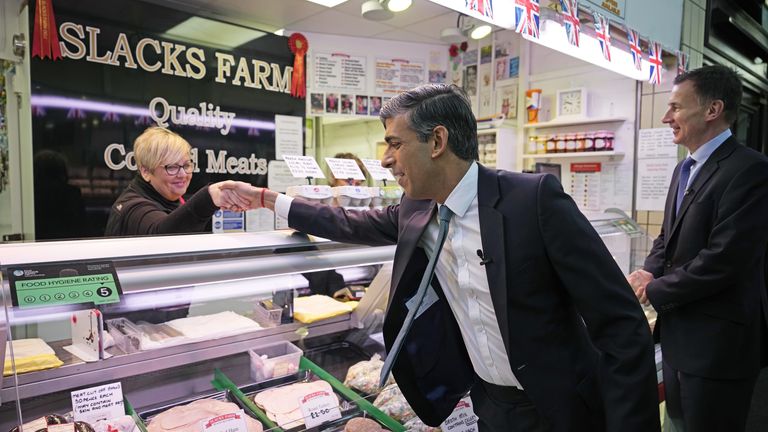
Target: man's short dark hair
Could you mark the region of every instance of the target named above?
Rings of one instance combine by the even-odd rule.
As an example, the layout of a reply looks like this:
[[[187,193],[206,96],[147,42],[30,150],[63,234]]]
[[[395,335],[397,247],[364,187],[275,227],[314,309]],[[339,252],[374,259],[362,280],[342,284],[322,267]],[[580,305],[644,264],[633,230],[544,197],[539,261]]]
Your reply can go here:
[[[470,161],[478,159],[477,127],[476,119],[472,111],[469,99],[462,89],[454,85],[440,84],[427,84],[399,94],[390,100],[381,108],[380,119],[386,128],[386,119],[391,119],[399,115],[405,114],[411,129],[415,131],[420,142],[426,142],[433,133],[435,127],[442,125],[448,130],[448,145],[452,152],[460,159]]]
[[[736,120],[742,97],[742,83],[737,73],[732,69],[726,66],[721,65],[703,66],[703,67],[689,71],[677,76],[674,81],[674,84],[679,84],[686,81],[690,81],[693,85],[699,99],[700,104],[707,104],[715,100],[719,100],[723,101],[724,107],[723,114],[730,125]]]

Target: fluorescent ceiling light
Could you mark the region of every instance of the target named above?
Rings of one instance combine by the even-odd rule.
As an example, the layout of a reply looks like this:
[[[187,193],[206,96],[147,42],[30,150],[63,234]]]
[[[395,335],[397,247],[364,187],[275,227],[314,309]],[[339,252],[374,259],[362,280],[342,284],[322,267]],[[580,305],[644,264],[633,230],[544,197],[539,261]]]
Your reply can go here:
[[[334,7],[338,5],[347,1],[348,0],[307,0],[307,1],[328,7]]]
[[[170,29],[165,32],[163,36],[210,45],[215,45],[230,48],[234,48],[265,35],[266,33],[257,30],[212,20],[200,17],[191,17]]]
[[[387,7],[390,11],[395,12],[400,12],[405,10],[409,8],[412,4],[412,0],[388,0]]]
[[[486,24],[475,27],[471,31],[469,36],[473,39],[483,39],[491,33],[492,29],[490,25],[484,25]]]

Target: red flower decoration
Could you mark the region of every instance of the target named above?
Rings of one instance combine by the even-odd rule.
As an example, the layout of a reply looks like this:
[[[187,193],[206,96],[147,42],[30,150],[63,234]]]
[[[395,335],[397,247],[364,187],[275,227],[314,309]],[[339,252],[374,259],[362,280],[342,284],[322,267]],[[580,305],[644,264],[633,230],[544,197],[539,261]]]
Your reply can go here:
[[[459,48],[457,45],[453,44],[452,44],[449,49],[449,54],[452,58],[457,56],[458,54]]]
[[[468,43],[465,41],[461,43],[460,48],[462,52],[465,52],[468,48]]]

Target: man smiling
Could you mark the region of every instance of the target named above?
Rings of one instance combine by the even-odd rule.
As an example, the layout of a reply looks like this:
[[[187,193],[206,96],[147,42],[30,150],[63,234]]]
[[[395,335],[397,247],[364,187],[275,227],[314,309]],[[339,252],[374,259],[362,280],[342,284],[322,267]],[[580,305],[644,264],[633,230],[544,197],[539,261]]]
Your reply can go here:
[[[687,431],[738,432],[744,429],[760,361],[760,304],[766,302],[763,267],[768,231],[765,221],[768,214],[768,158],[739,144],[729,130],[738,113],[742,91],[741,83],[736,73],[724,66],[707,66],[681,75],[675,79],[667,110],[662,120],[672,128],[675,143],[686,148],[690,155],[675,168],[667,198],[662,229],[642,269],[630,274],[629,279],[641,303],[649,301],[659,313],[656,330],[661,340],[667,411],[677,430]]]
[[[481,431],[527,432],[538,431],[654,431],[659,429],[658,402],[651,336],[645,317],[631,290],[602,241],[554,177],[492,170],[477,163],[478,153],[476,123],[467,94],[454,85],[425,85],[395,96],[381,110],[387,145],[382,164],[392,170],[406,194],[400,203],[380,210],[352,211],[312,204],[264,189],[236,190],[252,203],[261,203],[287,218],[291,227],[335,240],[368,244],[397,244],[393,267],[390,297],[384,328],[387,358],[400,389],[420,419],[430,426],[439,426],[469,390]]]

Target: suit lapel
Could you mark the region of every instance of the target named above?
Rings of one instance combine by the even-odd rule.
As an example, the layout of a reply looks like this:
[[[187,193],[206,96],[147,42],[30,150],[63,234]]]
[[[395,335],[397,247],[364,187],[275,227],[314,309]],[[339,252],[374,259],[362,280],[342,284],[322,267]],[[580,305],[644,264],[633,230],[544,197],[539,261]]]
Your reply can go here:
[[[669,242],[672,236],[672,228],[675,221],[675,205],[677,186],[679,182],[679,177],[682,161],[677,166],[673,174],[669,189],[665,206],[664,214],[663,227],[665,235],[664,241],[666,246]]]
[[[718,170],[720,161],[728,157],[733,151],[737,142],[731,137],[715,150],[705,163],[694,179],[689,189],[690,193],[685,194],[678,213],[675,218],[670,235],[674,233],[681,222],[687,210],[698,194],[699,194],[713,174]]]
[[[411,259],[421,237],[435,214],[437,207],[433,200],[425,209],[414,211],[402,227],[402,230],[398,237],[398,243],[394,259],[391,286],[391,294],[389,297],[389,303],[391,303],[396,293],[406,267]]]
[[[492,301],[504,343],[508,353],[509,345],[506,271],[505,238],[503,216],[495,207],[500,197],[497,175],[494,171],[478,165],[478,198],[479,214],[482,248],[484,256],[493,260],[485,265]]]

